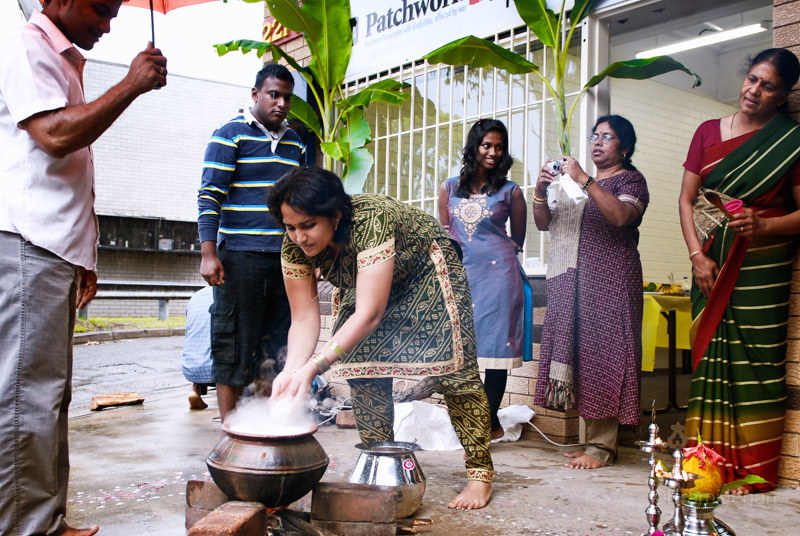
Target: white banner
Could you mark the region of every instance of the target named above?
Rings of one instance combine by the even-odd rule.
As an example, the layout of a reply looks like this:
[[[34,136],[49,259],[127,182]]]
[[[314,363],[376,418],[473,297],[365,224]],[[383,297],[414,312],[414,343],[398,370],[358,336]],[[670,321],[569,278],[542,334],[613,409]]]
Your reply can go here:
[[[352,14],[357,22],[354,31],[354,45],[347,75],[348,79],[361,77],[419,59],[426,54],[445,44],[468,35],[486,37],[524,24],[517,11],[513,0],[350,0]]]

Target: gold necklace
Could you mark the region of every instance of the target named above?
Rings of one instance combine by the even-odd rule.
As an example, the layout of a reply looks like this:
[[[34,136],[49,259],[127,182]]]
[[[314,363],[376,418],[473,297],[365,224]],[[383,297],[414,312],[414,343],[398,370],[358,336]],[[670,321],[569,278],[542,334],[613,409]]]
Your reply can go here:
[[[326,275],[322,276],[322,280],[329,281],[329,277],[341,252],[344,246],[340,246],[338,250],[336,252],[331,265]]]
[[[320,270],[320,275],[315,279],[318,281],[327,281],[330,275],[341,252],[341,247],[336,253],[332,262],[331,266],[328,271],[327,275],[323,276]],[[309,292],[309,301],[313,301],[318,298],[318,292],[314,292],[317,290],[317,286],[313,285]]]

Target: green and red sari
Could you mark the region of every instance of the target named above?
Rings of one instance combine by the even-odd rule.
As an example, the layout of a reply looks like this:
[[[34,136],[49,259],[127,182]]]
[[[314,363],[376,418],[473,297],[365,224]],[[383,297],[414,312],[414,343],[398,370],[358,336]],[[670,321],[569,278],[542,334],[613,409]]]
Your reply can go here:
[[[695,336],[693,347],[694,368],[686,427],[691,446],[699,431],[704,442],[726,458],[724,477],[726,482],[739,479],[749,474],[759,475],[770,482],[754,488],[762,492],[774,488],[778,478],[778,467],[786,408],[786,345],[794,246],[793,236],[771,236],[749,240],[735,234],[723,221],[702,247],[721,269],[711,295],[706,299],[694,283],[691,294]],[[792,203],[787,175],[800,154],[800,125],[781,114],[760,130],[704,149],[701,176],[704,188],[742,200],[746,206],[759,211],[763,219],[787,214],[786,204]]]

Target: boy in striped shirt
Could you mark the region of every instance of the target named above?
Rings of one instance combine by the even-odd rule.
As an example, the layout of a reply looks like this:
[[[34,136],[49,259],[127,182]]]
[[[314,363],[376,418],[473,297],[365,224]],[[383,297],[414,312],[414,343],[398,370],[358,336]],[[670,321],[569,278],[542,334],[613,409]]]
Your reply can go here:
[[[294,83],[291,73],[283,65],[269,63],[258,72],[252,94],[253,106],[218,128],[212,136],[206,150],[198,199],[198,225],[202,256],[200,272],[208,284],[214,287],[214,302],[211,308],[212,375],[216,384],[219,410],[223,422],[242,394],[243,388],[255,379],[264,359],[275,359],[278,351],[285,346],[290,319],[289,307],[281,275],[280,255],[283,233],[266,206],[267,191],[288,171],[305,164],[305,147],[298,134],[285,124],[290,109]]]

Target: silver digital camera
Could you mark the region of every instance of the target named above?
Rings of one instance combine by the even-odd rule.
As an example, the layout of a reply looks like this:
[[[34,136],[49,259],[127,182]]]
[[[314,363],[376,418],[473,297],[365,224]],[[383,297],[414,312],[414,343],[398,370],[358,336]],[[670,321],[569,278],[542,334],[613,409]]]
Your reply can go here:
[[[555,174],[560,173],[561,168],[563,161],[559,159],[547,163],[546,166]]]

